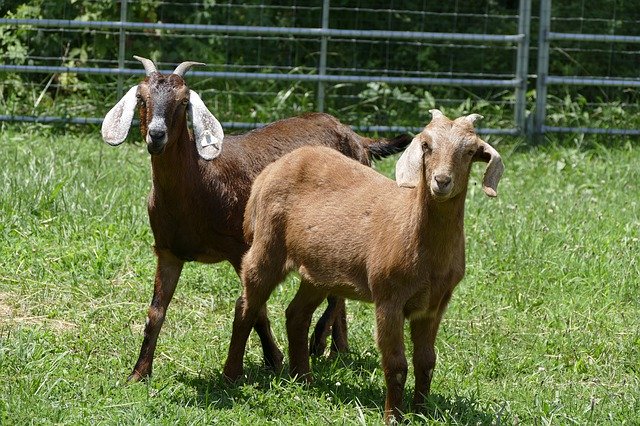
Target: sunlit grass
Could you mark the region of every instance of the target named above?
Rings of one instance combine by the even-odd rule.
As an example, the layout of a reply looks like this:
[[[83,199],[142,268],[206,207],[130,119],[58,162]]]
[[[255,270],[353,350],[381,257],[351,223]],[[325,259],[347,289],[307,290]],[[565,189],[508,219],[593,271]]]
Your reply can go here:
[[[247,356],[246,379],[238,386],[225,385],[220,377],[230,333],[233,304],[240,291],[239,281],[228,264],[186,266],[159,340],[153,379],[148,384],[123,385],[138,353],[155,264],[145,202],[150,182],[149,159],[143,147],[129,143],[115,149],[102,144],[97,130],[82,129],[70,134],[36,126],[4,125],[0,134],[0,424],[60,423],[266,424],[380,424],[385,387],[373,338],[372,306],[354,302],[348,304],[351,353],[337,358],[314,361],[315,384],[306,387],[263,369],[259,345],[252,339]],[[531,424],[633,424],[639,422],[640,294],[640,148],[629,144],[607,147],[581,139],[579,144],[567,143],[528,149],[503,140],[498,146],[507,168],[496,199],[487,199],[479,187],[483,166],[475,165],[466,205],[467,274],[454,295],[436,343],[439,358],[429,403],[425,415],[408,415],[411,420],[460,424],[514,423]],[[289,282],[273,294],[269,307],[278,341],[285,349],[284,310],[296,286]],[[393,159],[377,164],[379,171],[392,174]],[[411,374],[406,396],[413,388]]]

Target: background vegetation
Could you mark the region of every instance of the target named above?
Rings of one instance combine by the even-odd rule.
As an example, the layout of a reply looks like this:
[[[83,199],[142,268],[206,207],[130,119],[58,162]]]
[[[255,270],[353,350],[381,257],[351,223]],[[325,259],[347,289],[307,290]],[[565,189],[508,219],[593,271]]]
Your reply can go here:
[[[165,70],[187,58],[206,62],[208,71],[268,72],[316,75],[319,61],[319,41],[316,37],[256,36],[144,30],[129,32],[126,41],[127,68],[141,67],[131,56],[138,53],[158,61]],[[330,73],[399,76],[513,78],[516,58],[515,46],[483,42],[422,42],[333,38],[328,41]],[[513,91],[505,89],[353,83],[326,86],[326,109],[352,125],[421,125],[428,117],[427,110],[436,105],[456,111],[475,111],[489,117],[483,125],[492,128],[513,128]],[[373,1],[331,0],[330,28],[513,34],[517,31],[518,0],[487,0],[467,2],[441,2],[418,0]],[[102,117],[117,98],[117,77],[69,73],[37,74],[4,74],[0,86],[0,108],[14,115],[47,115],[77,117]],[[321,3],[295,0],[215,1],[128,0],[128,20],[138,22],[309,27],[320,27],[322,10]],[[119,34],[116,30],[62,30],[51,28],[0,26],[0,47],[7,64],[63,65],[116,68]],[[301,82],[190,78],[190,82],[222,122],[266,122],[316,108],[316,84]],[[640,128],[638,88],[563,86],[550,86],[548,124],[562,126]],[[640,78],[638,45],[632,43],[554,42],[550,63],[551,75]],[[634,1],[606,0],[594,3],[584,0],[554,1],[552,30],[569,32],[624,35],[637,35],[640,10]],[[35,0],[24,1],[6,0],[0,3],[0,15],[9,18],[49,18],[102,21],[120,21],[119,2],[76,0],[70,2]],[[532,3],[529,107],[534,106],[538,0]],[[125,80],[125,88],[138,82],[136,77]]]

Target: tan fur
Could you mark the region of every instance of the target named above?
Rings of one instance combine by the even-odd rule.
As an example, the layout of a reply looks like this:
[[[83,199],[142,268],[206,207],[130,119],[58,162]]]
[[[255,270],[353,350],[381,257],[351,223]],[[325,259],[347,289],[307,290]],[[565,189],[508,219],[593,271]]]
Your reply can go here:
[[[434,119],[414,140],[423,151],[417,188],[400,188],[395,182],[352,160],[323,147],[302,147],[268,166],[255,180],[247,206],[244,224],[245,236],[252,237],[253,243],[243,260],[241,277],[244,287],[241,303],[237,307],[232,338],[224,373],[231,380],[242,375],[242,359],[250,326],[273,290],[289,270],[297,269],[302,277],[298,293],[287,309],[287,329],[292,374],[310,377],[306,338],[313,309],[329,294],[372,302],[376,308],[377,339],[387,386],[385,419],[399,418],[407,369],[403,340],[403,322],[409,318],[414,348],[414,367],[416,374],[414,405],[420,406],[429,390],[436,359],[434,343],[440,321],[455,287],[465,274],[463,217],[464,205],[471,165],[474,160],[490,161],[500,170],[491,174],[500,176],[502,163],[496,153],[488,159],[482,155],[489,146],[475,135],[471,115],[452,121],[443,115],[434,113]]]
[[[328,147],[369,166],[373,157],[384,157],[404,148],[409,141],[408,135],[400,135],[393,139],[372,139],[361,136],[332,116],[320,113],[310,113],[278,121],[241,135],[225,136],[222,150],[216,158],[208,161],[200,157],[188,124],[187,113],[190,91],[182,76],[152,72],[137,87],[137,93],[141,135],[151,153],[152,185],[148,200],[148,213],[154,239],[157,264],[153,298],[149,307],[140,354],[128,380],[136,381],[151,375],[153,359],[157,340],[185,261],[212,263],[228,260],[239,274],[242,257],[249,246],[243,238],[242,218],[252,182],[266,165],[301,146],[316,145]],[[344,301],[332,297],[314,336],[315,352],[323,352],[327,334],[332,333],[333,349],[337,351],[348,350]],[[261,340],[266,364],[275,369],[280,369],[283,357],[276,344],[271,332],[265,308],[254,326]],[[167,130],[163,143],[154,143],[150,133],[153,120]]]

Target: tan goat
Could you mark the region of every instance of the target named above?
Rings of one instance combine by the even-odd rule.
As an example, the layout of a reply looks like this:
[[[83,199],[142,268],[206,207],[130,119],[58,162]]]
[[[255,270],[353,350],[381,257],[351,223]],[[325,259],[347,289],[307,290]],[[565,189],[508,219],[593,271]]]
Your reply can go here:
[[[402,398],[407,372],[403,335],[404,318],[410,322],[415,380],[414,407],[419,408],[429,391],[436,358],[434,343],[441,319],[453,291],[465,273],[464,205],[472,161],[488,162],[483,183],[484,193],[494,198],[503,167],[499,153],[475,134],[473,122],[482,116],[474,114],[450,120],[438,110],[432,110],[432,120],[424,130],[416,136],[398,161],[396,168],[397,183],[364,166],[329,149],[318,147],[300,148],[268,166],[256,179],[247,205],[244,224],[245,238],[253,243],[243,260],[241,276],[244,290],[236,309],[232,337],[223,375],[234,381],[242,375],[245,346],[252,326],[273,290],[289,271],[297,269],[301,277],[300,288],[285,312],[291,373],[310,380],[307,338],[312,313],[329,294],[375,303],[378,348],[381,352],[386,385],[385,420],[401,418]]]

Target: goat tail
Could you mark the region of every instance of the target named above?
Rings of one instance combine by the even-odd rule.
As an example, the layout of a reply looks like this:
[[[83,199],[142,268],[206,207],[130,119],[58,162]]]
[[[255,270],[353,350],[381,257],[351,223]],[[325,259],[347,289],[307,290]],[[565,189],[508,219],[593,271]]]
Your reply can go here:
[[[371,138],[366,138],[364,143],[368,150],[369,156],[370,158],[378,160],[403,151],[413,138],[408,134],[402,134],[390,139],[386,138],[373,139]]]

